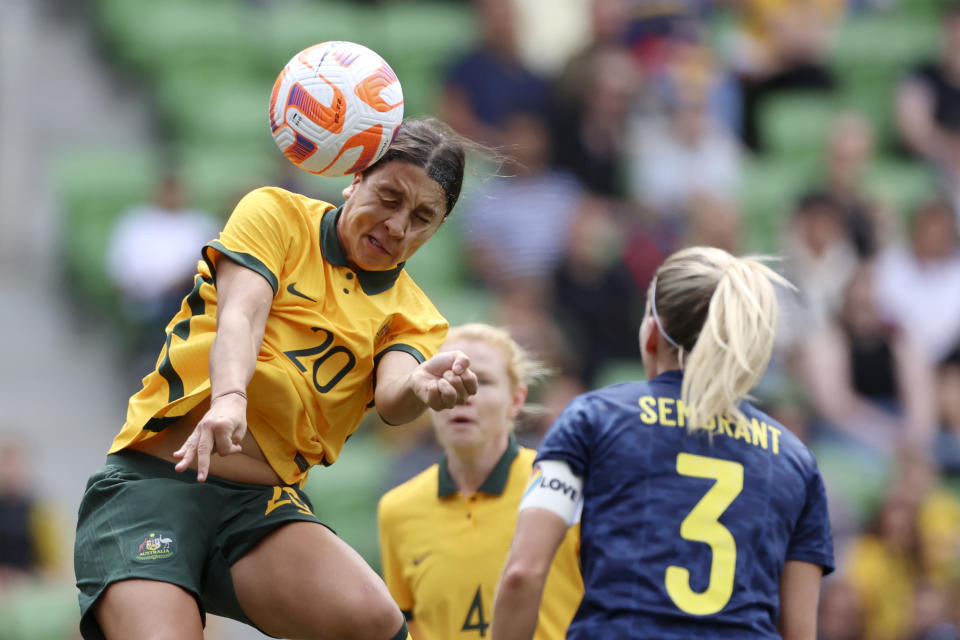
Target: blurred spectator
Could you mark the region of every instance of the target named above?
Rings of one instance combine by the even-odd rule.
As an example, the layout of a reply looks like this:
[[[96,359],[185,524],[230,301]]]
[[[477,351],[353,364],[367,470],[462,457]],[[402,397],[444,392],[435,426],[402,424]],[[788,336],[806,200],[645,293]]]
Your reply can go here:
[[[525,65],[543,77],[552,77],[557,75],[570,57],[587,45],[592,36],[590,23],[595,0],[512,0],[516,17],[516,28],[518,35],[518,48]]]
[[[823,327],[841,308],[844,291],[857,266],[857,255],[848,235],[842,210],[833,199],[821,193],[816,192],[803,195],[796,204],[788,227],[783,249],[787,276],[798,289],[799,307],[788,310],[794,317],[790,320],[803,334]]]
[[[899,453],[897,460],[897,474],[891,490],[907,497],[916,503],[916,517],[923,571],[923,579],[941,588],[950,590],[960,587],[960,538],[957,534],[960,529],[960,498],[945,486],[927,451],[908,449]]]
[[[512,0],[474,0],[482,40],[455,61],[445,76],[439,108],[439,115],[457,131],[475,140],[491,145],[510,144],[500,131],[504,119],[516,110],[545,110],[549,101],[548,83],[524,67],[517,50],[516,18]]]
[[[928,362],[932,364],[945,358],[960,341],[960,241],[958,237],[956,216],[949,206],[941,202],[934,202],[919,207],[912,219],[910,248],[893,246],[878,255],[876,275],[877,297],[880,311],[885,317],[901,326],[921,349]]]
[[[947,596],[943,589],[927,581],[923,581],[916,588],[912,605],[913,615],[910,626],[909,640],[960,640],[960,629],[949,620]]]
[[[940,363],[936,372],[937,411],[940,428],[934,449],[934,454],[940,468],[946,474],[960,478],[960,349],[958,349]]]
[[[934,437],[935,425],[932,371],[904,334],[892,326],[884,323],[874,304],[872,267],[865,263],[857,269],[846,288],[839,316],[819,332],[813,332],[805,342],[802,374],[817,413],[834,428],[858,441],[871,445],[876,451],[890,454],[896,446],[911,447],[926,454]]]
[[[844,220],[854,246],[861,257],[871,257],[892,235],[892,224],[886,211],[865,192],[864,185],[865,174],[875,154],[875,137],[871,123],[860,114],[849,112],[837,115],[832,122],[828,134],[825,152],[825,174],[821,190],[842,209]]]
[[[576,180],[566,173],[550,168],[551,146],[550,133],[545,122],[535,113],[515,112],[505,118],[502,131],[511,144],[503,150],[510,154],[504,168],[507,178],[493,178],[471,198],[463,213],[464,244],[467,248],[469,261],[487,286],[501,293],[521,288],[531,297],[543,299],[550,295],[545,290],[552,272],[561,259],[568,242],[570,224],[581,203],[583,192]]]
[[[9,586],[15,586],[19,580],[30,577],[39,577],[41,573],[57,569],[63,554],[62,532],[52,510],[34,495],[28,471],[26,454],[21,445],[11,441],[0,444],[0,594]]]
[[[706,97],[699,87],[677,87],[668,106],[665,123],[655,119],[642,120],[634,134],[635,142],[631,145],[632,167],[631,188],[633,195],[671,221],[681,221],[695,196],[704,196],[718,200],[731,200],[736,197],[741,176],[740,149],[737,140],[719,123],[712,118],[707,108]]]
[[[930,640],[941,637],[933,634],[956,630],[946,624],[948,608],[942,600],[958,589],[960,574],[960,500],[942,486],[934,468],[925,455],[907,452],[899,456],[896,474],[891,480],[888,493],[878,512],[870,532],[852,540],[847,553],[849,575],[865,608],[867,638],[879,640],[909,638]]]
[[[846,578],[842,576],[835,576],[823,582],[819,606],[817,632],[817,640],[868,640],[864,634],[864,615],[857,593]]]
[[[846,4],[844,0],[743,0],[738,2],[741,18],[740,41],[734,64],[741,76],[743,96],[743,122],[742,133],[745,144],[753,150],[763,151],[763,143],[758,125],[758,115],[765,98],[774,93],[793,90],[833,91],[836,81],[827,61],[830,30],[842,16]]]
[[[559,101],[554,105],[553,120],[556,165],[573,173],[589,191],[599,195],[617,197],[626,195],[626,141],[624,133],[633,110],[637,104],[642,86],[641,77],[635,60],[625,48],[613,46],[607,46],[593,51],[584,63],[588,70],[585,82],[572,102]]]
[[[217,235],[219,225],[212,215],[185,206],[183,186],[178,175],[170,171],[160,177],[155,198],[152,202],[135,206],[122,214],[112,231],[107,250],[108,274],[118,289],[124,318],[134,333],[134,354],[148,353],[151,362],[162,339],[165,325],[180,307],[181,300],[189,292],[203,245]]]
[[[718,54],[703,42],[688,40],[676,40],[672,45],[670,58],[662,74],[651,79],[656,100],[660,103],[668,106],[676,103],[678,98],[701,96],[710,121],[730,134],[739,134],[743,119],[740,81],[731,70],[723,66]]]
[[[740,255],[743,238],[742,219],[738,210],[730,200],[716,198],[704,195],[696,195],[688,203],[688,217],[686,246],[711,246],[723,249],[731,254]]]
[[[677,46],[685,43],[698,42],[702,36],[704,13],[709,3],[698,0],[633,0],[630,4],[630,19],[627,25],[625,36],[627,45],[638,59],[645,73],[655,76],[663,72],[675,56]]]
[[[590,83],[593,72],[593,59],[598,52],[624,46],[630,13],[630,0],[592,0],[590,4],[590,35],[586,44],[569,58],[553,83],[552,98],[565,109],[578,104],[582,99],[584,88]]]
[[[913,587],[921,572],[920,544],[917,528],[915,503],[906,497],[895,493],[884,502],[869,533],[859,536],[852,541],[846,551],[849,578],[865,611],[865,637],[871,640],[900,640],[907,635],[912,615]]]
[[[960,134],[960,7],[954,6],[947,11],[943,18],[943,35],[942,52],[938,60],[929,61],[915,68],[901,84],[896,92],[896,105],[897,125],[901,139],[909,150],[924,159],[940,165],[951,165],[960,160],[952,148],[956,145],[955,140]]]
[[[633,359],[639,361],[638,330],[643,314],[644,293],[622,259],[624,240],[620,223],[615,219],[611,204],[601,199],[594,199],[586,206],[581,207],[574,222],[569,245],[564,259],[555,273],[553,283],[554,296],[552,314],[578,357],[575,374],[585,388],[593,388],[598,373],[611,361]]]

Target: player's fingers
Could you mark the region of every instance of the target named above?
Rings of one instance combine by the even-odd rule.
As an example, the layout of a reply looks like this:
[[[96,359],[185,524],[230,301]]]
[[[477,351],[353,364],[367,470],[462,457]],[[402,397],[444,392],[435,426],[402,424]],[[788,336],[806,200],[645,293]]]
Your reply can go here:
[[[218,429],[214,434],[215,451],[221,456],[239,452],[241,448],[238,443],[233,440],[231,431],[230,433],[225,429]]]
[[[246,427],[245,423],[241,423],[241,424],[235,427],[231,434],[231,439],[233,443],[239,446],[243,439],[246,431]]]
[[[445,379],[441,379],[436,383],[440,398],[440,408],[451,408],[457,404],[457,393],[455,388]]]
[[[213,437],[210,429],[199,429],[199,431],[196,448],[197,468],[197,480],[201,482],[205,481],[209,468],[210,458],[213,448]]]
[[[476,374],[469,368],[464,372],[460,376],[468,396],[476,394],[478,390],[478,380]]]
[[[195,457],[196,445],[196,438],[197,432],[195,431],[187,439],[179,449],[173,453],[173,456],[181,459],[175,466],[176,471],[181,472],[187,469]]]
[[[455,374],[460,375],[469,370],[470,360],[466,354],[460,351],[453,351],[454,359],[450,366],[451,369]]]
[[[447,371],[443,377],[445,381],[452,386],[456,393],[456,404],[460,404],[464,402],[469,395],[465,387],[465,385],[460,375],[456,375],[451,371]]]

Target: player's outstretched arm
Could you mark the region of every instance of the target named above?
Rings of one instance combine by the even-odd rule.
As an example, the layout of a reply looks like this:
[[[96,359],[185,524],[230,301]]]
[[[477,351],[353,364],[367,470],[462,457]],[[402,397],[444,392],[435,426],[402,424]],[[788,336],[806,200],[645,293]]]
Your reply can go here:
[[[815,640],[817,612],[821,580],[823,576],[823,568],[818,565],[802,561],[786,561],[780,583],[780,597],[781,603],[778,627],[784,640]]]
[[[552,561],[568,529],[568,523],[558,514],[542,508],[533,507],[522,510],[519,514],[513,540],[500,580],[495,598],[492,625],[492,637],[496,640],[530,640],[535,633],[543,590]]]
[[[210,352],[211,403],[209,409],[183,444],[173,455],[179,459],[175,470],[184,471],[196,460],[199,481],[205,480],[209,467],[211,454],[215,452],[222,456],[241,451],[240,443],[246,433],[246,388],[254,371],[273,297],[273,291],[267,280],[254,271],[225,258],[219,261],[216,278],[217,296],[217,330]]]
[[[461,351],[446,351],[438,354],[421,364],[408,354],[401,351],[390,351],[385,354],[377,367],[376,376],[375,404],[382,418],[389,424],[403,424],[416,418],[427,408],[438,410],[447,409],[464,402],[477,391],[478,384],[476,376],[470,369],[470,359]]]

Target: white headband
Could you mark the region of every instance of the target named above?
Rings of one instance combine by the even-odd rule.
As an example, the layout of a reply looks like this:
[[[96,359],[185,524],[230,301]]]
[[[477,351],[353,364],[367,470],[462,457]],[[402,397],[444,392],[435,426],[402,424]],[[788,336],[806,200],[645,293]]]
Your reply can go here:
[[[651,310],[654,321],[660,333],[668,343],[679,351],[682,351],[682,347],[666,333],[659,318],[656,306],[656,293],[657,277],[654,275],[651,294]]]

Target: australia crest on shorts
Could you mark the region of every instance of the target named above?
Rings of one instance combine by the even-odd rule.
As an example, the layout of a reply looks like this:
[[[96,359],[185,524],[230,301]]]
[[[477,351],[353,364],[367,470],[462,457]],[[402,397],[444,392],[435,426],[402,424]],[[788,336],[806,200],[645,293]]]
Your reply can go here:
[[[137,541],[134,553],[134,560],[149,562],[166,559],[174,556],[176,552],[176,543],[172,534],[165,532],[154,531],[145,534],[143,538]]]

